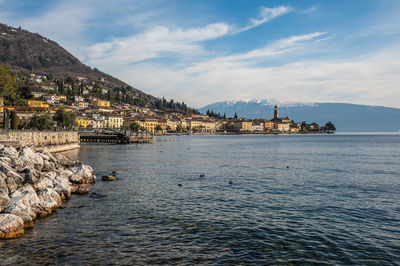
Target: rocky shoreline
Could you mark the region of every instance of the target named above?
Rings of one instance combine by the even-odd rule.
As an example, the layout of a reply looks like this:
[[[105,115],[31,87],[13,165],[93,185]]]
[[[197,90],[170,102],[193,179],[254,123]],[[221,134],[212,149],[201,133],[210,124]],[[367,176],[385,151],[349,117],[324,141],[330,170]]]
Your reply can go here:
[[[90,192],[90,188],[88,184],[96,182],[96,177],[91,167],[80,162],[72,160],[60,154],[51,154],[48,149],[38,149],[31,147],[15,148],[11,146],[6,146],[0,145],[0,239],[19,237],[24,233],[24,229],[33,227],[35,218],[44,217],[50,214],[62,204],[62,200],[70,198],[72,193],[81,194]]]

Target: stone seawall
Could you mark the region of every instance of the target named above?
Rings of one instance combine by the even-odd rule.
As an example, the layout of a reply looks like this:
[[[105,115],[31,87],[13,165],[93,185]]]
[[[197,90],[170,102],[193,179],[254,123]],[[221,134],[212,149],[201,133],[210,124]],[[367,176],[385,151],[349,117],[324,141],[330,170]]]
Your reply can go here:
[[[51,150],[54,149],[55,151],[62,150],[74,149],[79,147],[79,136],[78,132],[68,131],[8,131],[6,132],[0,132],[0,143],[7,144],[20,147],[26,146],[43,147],[47,147]]]

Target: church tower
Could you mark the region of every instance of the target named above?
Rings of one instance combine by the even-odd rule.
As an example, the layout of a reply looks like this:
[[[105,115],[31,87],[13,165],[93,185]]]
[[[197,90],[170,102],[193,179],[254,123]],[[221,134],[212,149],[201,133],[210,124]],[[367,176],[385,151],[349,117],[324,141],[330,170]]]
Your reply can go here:
[[[274,119],[278,119],[279,118],[279,114],[278,107],[279,106],[275,105],[274,112]]]

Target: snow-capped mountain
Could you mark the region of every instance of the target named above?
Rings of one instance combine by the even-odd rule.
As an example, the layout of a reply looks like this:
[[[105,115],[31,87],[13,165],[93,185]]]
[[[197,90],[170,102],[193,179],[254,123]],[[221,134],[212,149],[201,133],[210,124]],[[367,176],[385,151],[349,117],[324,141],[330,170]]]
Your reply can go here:
[[[281,102],[274,100],[260,99],[252,99],[248,100],[217,102],[203,107],[198,110],[204,114],[209,110],[217,113],[224,114],[228,117],[233,117],[236,112],[239,117],[272,119],[273,115],[273,110],[275,105],[279,105],[279,113],[281,117],[288,116],[296,122],[306,121],[310,123],[315,122],[320,124],[324,124],[328,121],[332,121],[336,126],[337,130],[343,132],[398,132],[400,129],[400,109],[380,106],[374,106],[340,103],[309,103]]]

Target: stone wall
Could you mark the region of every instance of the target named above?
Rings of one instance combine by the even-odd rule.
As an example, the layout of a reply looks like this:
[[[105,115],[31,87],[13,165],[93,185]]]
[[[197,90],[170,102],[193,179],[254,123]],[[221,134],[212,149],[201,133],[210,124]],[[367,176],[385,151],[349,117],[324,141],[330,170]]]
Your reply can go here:
[[[44,147],[48,147],[60,145],[73,144],[79,144],[79,136],[78,132],[66,131],[11,131],[5,132],[0,132],[0,143],[4,143],[9,144],[15,146],[27,146]]]

